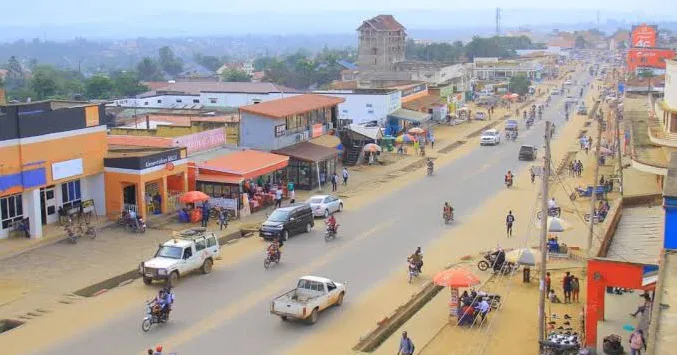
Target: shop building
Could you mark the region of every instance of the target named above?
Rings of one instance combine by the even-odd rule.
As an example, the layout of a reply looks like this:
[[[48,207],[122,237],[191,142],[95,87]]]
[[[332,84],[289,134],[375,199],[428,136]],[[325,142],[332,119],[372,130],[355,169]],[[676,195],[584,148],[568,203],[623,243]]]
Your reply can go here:
[[[81,205],[93,206],[92,211],[99,215],[106,214],[104,187],[104,170],[103,161],[107,148],[104,105],[62,101],[44,101],[32,103],[4,106],[0,106],[0,238],[6,238],[28,225],[30,237],[42,237],[44,225],[59,222],[59,217],[80,210]]]
[[[322,95],[306,94],[298,96],[265,102],[258,104],[240,107],[240,146],[266,151],[280,149],[318,137],[328,133],[332,129],[337,127],[338,121],[338,105],[346,101],[342,98]]]
[[[178,198],[187,191],[188,184],[187,167],[187,149],[182,147],[156,148],[146,148],[122,146],[110,146],[107,156],[103,160],[105,175],[105,188],[107,217],[112,220],[116,219],[122,212],[131,210],[135,211],[144,218],[151,214],[172,213],[179,208]]]
[[[317,188],[321,188],[330,182],[330,177],[337,171],[338,153],[337,149],[309,142],[304,142],[273,151],[271,152],[281,155],[289,156],[289,164],[284,172],[284,176],[288,181],[292,181],[299,190],[311,190]]]

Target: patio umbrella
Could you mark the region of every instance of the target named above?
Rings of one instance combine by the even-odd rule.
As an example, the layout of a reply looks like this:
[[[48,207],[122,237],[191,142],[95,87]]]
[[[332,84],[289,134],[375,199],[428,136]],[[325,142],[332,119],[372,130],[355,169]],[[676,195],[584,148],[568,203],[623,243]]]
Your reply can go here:
[[[414,127],[410,129],[409,128],[408,133],[411,134],[417,135],[420,134],[424,134],[425,132],[426,131],[422,128],[418,127]]]
[[[508,261],[523,265],[535,266],[540,259],[540,252],[529,248],[523,248],[521,249],[516,249],[506,253],[505,257],[507,261]]]
[[[363,151],[368,152],[373,152],[371,153],[383,151],[382,150],[382,149],[379,145],[372,143],[368,143],[370,144],[366,144],[363,148]]]
[[[500,97],[503,99],[510,99],[512,98],[510,94],[504,94],[504,95]]]
[[[200,191],[189,191],[182,195],[179,199],[181,203],[192,203],[209,200],[210,197],[204,193]]]
[[[434,277],[433,282],[437,285],[451,288],[451,299],[449,303],[449,315],[456,315],[459,307],[459,287],[468,287],[480,284],[480,280],[466,268],[462,267],[455,267],[438,272]]]
[[[418,140],[417,139],[416,137],[409,134],[403,134],[399,136],[395,139],[396,144],[397,143],[411,143]]]
[[[571,229],[571,225],[563,219],[555,217],[548,217],[547,224],[548,228],[548,232],[554,233],[557,232],[562,232],[566,230]],[[536,228],[541,229],[540,219],[536,218]]]

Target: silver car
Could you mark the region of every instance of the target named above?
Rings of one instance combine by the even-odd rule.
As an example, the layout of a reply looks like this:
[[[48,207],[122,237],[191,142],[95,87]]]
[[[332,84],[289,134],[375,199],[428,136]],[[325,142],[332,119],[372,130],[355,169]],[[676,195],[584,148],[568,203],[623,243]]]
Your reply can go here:
[[[331,214],[337,212],[341,212],[343,208],[343,201],[335,196],[329,195],[314,195],[309,198],[306,203],[310,204],[312,211],[314,216],[327,218]]]

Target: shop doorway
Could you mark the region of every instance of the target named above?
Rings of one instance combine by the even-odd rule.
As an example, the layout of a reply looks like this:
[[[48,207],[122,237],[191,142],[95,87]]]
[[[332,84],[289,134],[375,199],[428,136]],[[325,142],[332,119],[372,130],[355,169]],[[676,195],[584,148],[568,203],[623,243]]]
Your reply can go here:
[[[58,218],[57,213],[55,189],[54,184],[40,189],[41,209],[41,221],[43,225],[56,222]]]
[[[136,185],[132,184],[124,187],[123,190],[123,210],[127,211],[132,210],[136,212],[138,211],[137,206],[137,191]]]

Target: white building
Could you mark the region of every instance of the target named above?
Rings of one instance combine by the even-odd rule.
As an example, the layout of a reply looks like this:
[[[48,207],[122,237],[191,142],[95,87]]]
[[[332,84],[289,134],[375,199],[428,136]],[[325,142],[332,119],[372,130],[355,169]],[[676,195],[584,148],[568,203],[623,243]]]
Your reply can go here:
[[[352,90],[340,90],[314,91],[314,93],[337,97],[344,98],[345,102],[338,104],[339,116],[340,119],[351,119],[355,123],[361,123],[369,121],[384,121],[387,115],[401,108],[401,91],[394,89],[354,89]]]
[[[161,108],[174,108],[229,107],[233,108],[283,98],[295,96],[301,93],[297,90],[270,83],[232,82],[171,82],[165,87],[144,93],[134,98],[115,100],[111,106]]]
[[[510,78],[516,75],[524,75],[531,79],[540,79],[542,69],[542,65],[535,61],[503,60],[493,57],[481,58],[474,58],[473,65],[473,77],[481,80],[492,79],[505,79]]]

